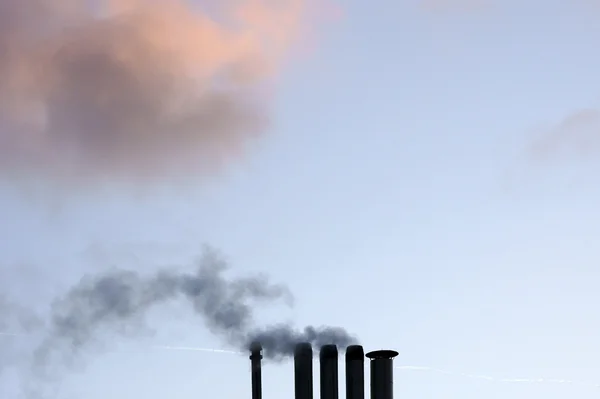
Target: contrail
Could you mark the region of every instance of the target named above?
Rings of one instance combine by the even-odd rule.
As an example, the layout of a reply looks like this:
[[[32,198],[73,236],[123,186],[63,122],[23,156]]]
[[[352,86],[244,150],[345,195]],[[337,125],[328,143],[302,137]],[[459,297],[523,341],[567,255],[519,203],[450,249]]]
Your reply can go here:
[[[566,379],[530,378],[500,378],[479,374],[475,374],[451,371],[434,367],[409,365],[397,366],[393,368],[405,371],[420,371],[433,372],[451,376],[464,377],[470,379],[475,379],[493,382],[521,384],[561,384],[600,388],[600,384]],[[246,351],[237,351],[204,347],[163,345],[152,345],[152,348],[165,350],[182,351],[201,352],[225,354],[244,355]],[[15,336],[20,336],[23,334],[19,334],[4,332],[0,332],[0,335]]]
[[[453,376],[458,376],[473,379],[485,380],[490,382],[513,383],[544,384],[566,384],[600,388],[600,384],[596,384],[587,382],[576,381],[567,379],[525,378],[497,378],[485,375],[457,372],[426,366],[411,366],[407,365],[405,366],[395,366],[394,368],[402,370],[427,371]]]
[[[157,345],[153,345],[152,347],[158,349],[172,350],[185,351],[193,351],[208,352],[215,353],[236,354],[242,355],[246,352],[218,349],[206,348],[198,347],[176,346]]]
[[[531,378],[497,378],[485,375],[457,372],[426,366],[419,366],[405,365],[393,367],[396,369],[408,371],[421,371],[434,372],[447,375],[483,380],[493,382],[507,383],[524,384],[562,384],[575,385],[600,388],[600,384],[563,379]],[[194,351],[220,353],[237,354],[245,355],[245,352],[216,349],[200,347],[177,346],[161,345],[155,345],[153,348],[170,350]]]

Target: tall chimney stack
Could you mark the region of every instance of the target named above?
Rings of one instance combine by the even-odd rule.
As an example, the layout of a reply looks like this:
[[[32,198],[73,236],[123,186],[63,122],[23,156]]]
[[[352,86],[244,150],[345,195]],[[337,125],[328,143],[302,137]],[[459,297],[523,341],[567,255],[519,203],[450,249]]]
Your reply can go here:
[[[251,372],[252,384],[252,399],[262,399],[262,382],[261,371],[262,349],[262,345],[258,342],[253,342],[250,347]]]
[[[295,399],[313,399],[313,350],[310,343],[298,343],[295,348],[294,357],[294,367],[295,373],[294,377],[295,387]]]
[[[321,399],[338,399],[338,350],[336,345],[323,345],[320,350],[320,387]]]
[[[346,399],[364,399],[365,388],[364,385],[364,359],[365,357],[363,347],[359,345],[351,345],[346,350]]]
[[[378,350],[366,354],[367,357],[371,359],[370,363],[371,393],[371,399],[393,399],[393,358],[397,356],[398,352],[391,350]]]

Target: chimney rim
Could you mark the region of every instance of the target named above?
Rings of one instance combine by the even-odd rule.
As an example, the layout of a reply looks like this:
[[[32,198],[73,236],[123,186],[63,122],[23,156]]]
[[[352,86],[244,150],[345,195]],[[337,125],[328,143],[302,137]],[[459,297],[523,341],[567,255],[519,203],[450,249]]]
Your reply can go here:
[[[399,352],[392,350],[376,350],[370,352],[366,354],[366,357],[370,358],[371,360],[384,359],[392,359],[399,355]]]
[[[262,352],[263,348],[259,341],[253,341],[249,346],[249,350],[251,354],[250,359],[262,359]]]
[[[309,342],[300,342],[295,345],[294,351],[294,355],[296,356],[309,355],[312,357],[313,353],[313,348],[311,343]]]
[[[365,355],[364,353],[364,349],[362,345],[351,345],[346,348],[346,358],[348,361],[357,360],[364,360]]]
[[[319,353],[320,358],[337,358],[339,355],[337,345],[333,344],[327,344],[321,346]]]

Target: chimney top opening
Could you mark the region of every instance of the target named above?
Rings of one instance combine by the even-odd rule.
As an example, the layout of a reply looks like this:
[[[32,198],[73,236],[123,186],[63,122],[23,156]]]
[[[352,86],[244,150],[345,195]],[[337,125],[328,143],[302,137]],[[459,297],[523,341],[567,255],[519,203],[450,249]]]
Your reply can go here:
[[[366,357],[370,358],[371,360],[382,359],[392,359],[400,354],[396,351],[390,350],[376,350],[378,351],[373,351],[366,354]]]

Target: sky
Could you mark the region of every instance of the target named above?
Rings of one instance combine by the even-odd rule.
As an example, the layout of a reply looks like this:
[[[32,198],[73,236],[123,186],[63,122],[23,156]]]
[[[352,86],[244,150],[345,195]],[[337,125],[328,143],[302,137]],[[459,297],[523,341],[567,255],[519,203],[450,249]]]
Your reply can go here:
[[[600,36],[600,5],[591,1],[551,2],[381,1],[375,6],[363,1],[337,0],[337,17],[301,26],[311,33],[308,45],[285,58],[272,48],[253,60],[243,74],[226,75],[227,84],[263,83],[268,74],[269,123],[255,135],[263,110],[230,107],[223,120],[245,122],[211,125],[212,121],[191,119],[209,132],[216,125],[227,138],[243,138],[245,150],[200,145],[200,172],[182,176],[189,164],[167,159],[156,148],[140,150],[133,168],[120,153],[96,152],[96,140],[74,150],[81,158],[69,158],[55,142],[54,129],[43,130],[50,139],[33,148],[14,140],[27,133],[6,117],[1,116],[0,205],[0,286],[5,299],[45,316],[50,302],[86,275],[124,267],[148,274],[162,266],[191,268],[206,243],[220,250],[234,274],[267,273],[273,281],[286,284],[296,297],[292,309],[278,304],[256,310],[259,321],[341,326],[357,336],[366,349],[397,349],[396,366],[422,366],[432,369],[396,368],[393,389],[399,398],[592,398],[598,395],[600,317],[595,310],[599,299],[595,239],[600,232],[600,188],[595,185],[600,166],[600,57],[595,50]],[[103,333],[101,346],[88,351],[52,385],[58,399],[239,397],[250,396],[249,361],[245,355],[161,349],[160,345],[229,349],[184,305],[174,303],[152,309],[145,329],[124,334]],[[0,373],[0,397],[20,398],[23,362],[42,330],[24,331],[10,318],[0,324],[18,336],[0,336],[0,348],[7,363]],[[113,128],[132,140],[149,128],[144,125],[129,136],[130,118],[119,113],[113,126],[100,119],[70,121],[85,110],[85,105],[65,113],[60,127],[72,133],[61,145],[88,133]],[[292,363],[264,365],[264,399],[293,396]],[[0,80],[3,116],[14,93],[54,93],[52,85],[27,77],[15,88]],[[208,60],[199,58],[167,66],[198,68],[208,76],[235,53]],[[179,161],[196,142],[190,133],[180,148],[153,135],[147,142],[173,151]],[[501,379],[568,379],[579,383],[502,382]],[[264,18],[244,19],[255,31],[267,25]],[[187,120],[168,120],[185,135],[189,132]],[[264,34],[285,34],[269,25]],[[28,123],[33,115],[18,103]],[[493,380],[465,376],[460,373],[490,376]],[[13,70],[0,63],[5,78]],[[137,113],[160,109],[151,104]],[[151,166],[158,170],[140,177]]]

